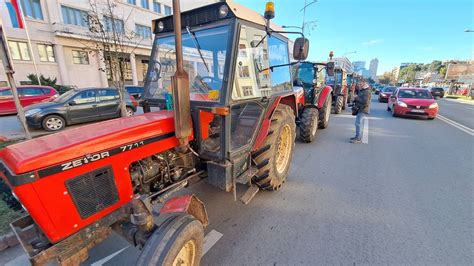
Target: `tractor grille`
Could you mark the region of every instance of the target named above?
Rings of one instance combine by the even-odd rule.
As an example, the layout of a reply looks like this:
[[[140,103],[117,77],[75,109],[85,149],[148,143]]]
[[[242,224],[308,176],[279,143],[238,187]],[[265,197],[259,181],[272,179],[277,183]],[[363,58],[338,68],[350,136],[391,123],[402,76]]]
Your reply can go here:
[[[84,219],[118,202],[118,194],[114,179],[112,168],[108,166],[71,179],[67,180],[65,184],[70,194],[81,217]]]

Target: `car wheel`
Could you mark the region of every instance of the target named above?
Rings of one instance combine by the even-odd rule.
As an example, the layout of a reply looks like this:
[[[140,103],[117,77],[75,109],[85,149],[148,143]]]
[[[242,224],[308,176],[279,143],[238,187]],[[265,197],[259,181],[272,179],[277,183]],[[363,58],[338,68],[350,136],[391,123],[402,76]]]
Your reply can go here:
[[[48,131],[57,131],[61,130],[65,128],[66,124],[65,120],[61,116],[55,115],[49,115],[43,119],[42,124],[43,129],[44,129]]]
[[[126,107],[126,113],[128,117],[131,116],[135,115],[134,114],[134,112],[132,108],[128,107]]]
[[[436,118],[434,117],[428,117],[428,120],[434,120]]]

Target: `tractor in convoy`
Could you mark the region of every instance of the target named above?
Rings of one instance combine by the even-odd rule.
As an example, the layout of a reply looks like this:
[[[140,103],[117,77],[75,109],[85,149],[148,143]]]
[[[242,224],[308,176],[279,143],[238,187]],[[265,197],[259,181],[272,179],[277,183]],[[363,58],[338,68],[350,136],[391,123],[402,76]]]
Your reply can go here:
[[[353,72],[343,64],[338,61],[333,60],[333,52],[331,51],[329,55],[329,59],[328,63],[334,64],[333,69],[326,77],[326,81],[327,85],[331,86],[332,90],[332,102],[335,115],[341,113],[341,111],[346,109],[346,104],[348,101],[349,96],[348,93],[349,89],[348,80],[348,75]]]
[[[181,14],[153,20],[154,40],[145,84],[144,103],[145,114],[105,121],[11,145],[0,151],[0,174],[29,214],[12,223],[12,228],[33,265],[40,265],[55,261],[62,265],[78,265],[88,257],[88,251],[109,236],[113,230],[142,250],[137,265],[198,265],[202,254],[204,227],[209,223],[204,203],[192,195],[173,196],[175,192],[205,177],[209,183],[235,195],[238,182],[249,187],[240,199],[247,204],[259,190],[279,190],[286,179],[293,154],[296,131],[295,121],[299,117],[304,96],[303,90],[293,90],[287,34],[303,34],[298,32],[284,32],[270,21],[274,16],[273,2],[267,3],[264,16],[233,2],[219,2],[181,13],[179,0],[173,0],[173,14]],[[294,41],[293,58],[298,61],[307,59],[309,41],[302,36]],[[152,106],[162,106],[159,111],[149,112]],[[162,204],[159,210],[152,207],[156,203]]]
[[[293,65],[293,84],[295,88],[302,87],[304,92],[304,101],[299,108],[300,117],[296,120],[300,130],[299,135],[302,141],[307,142],[311,142],[315,139],[318,127],[319,128],[323,129],[328,127],[332,104],[331,94],[333,89],[325,84],[327,65],[328,64],[306,61]]]

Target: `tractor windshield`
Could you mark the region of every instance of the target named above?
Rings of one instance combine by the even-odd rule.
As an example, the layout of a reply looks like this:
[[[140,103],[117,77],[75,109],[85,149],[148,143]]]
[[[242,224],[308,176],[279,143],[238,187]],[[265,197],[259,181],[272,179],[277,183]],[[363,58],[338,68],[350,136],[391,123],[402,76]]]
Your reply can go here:
[[[296,75],[295,77],[296,81],[296,85],[301,83],[304,85],[312,85],[315,78],[315,70],[313,65],[311,64],[301,64],[297,69]]]
[[[216,27],[216,28],[193,31],[192,29],[184,29],[182,33],[184,68],[189,75],[190,89],[190,97],[192,101],[219,101],[223,84],[224,67],[226,62],[226,55],[228,47],[229,26]],[[171,78],[176,71],[175,40],[174,35],[161,38],[155,38],[152,56],[147,74],[147,78],[145,86],[145,98],[164,99],[171,96]]]

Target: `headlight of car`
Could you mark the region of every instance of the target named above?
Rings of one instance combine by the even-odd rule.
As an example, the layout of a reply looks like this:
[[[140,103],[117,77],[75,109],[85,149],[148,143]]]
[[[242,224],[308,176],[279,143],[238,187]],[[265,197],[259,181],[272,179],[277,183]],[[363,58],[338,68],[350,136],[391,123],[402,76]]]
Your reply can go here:
[[[437,102],[432,103],[429,107],[429,109],[437,108],[438,106]]]
[[[40,111],[42,110],[40,109],[35,108],[37,109],[32,109],[25,112],[25,116],[30,116],[35,114],[39,112]]]
[[[407,104],[401,101],[397,101],[397,104],[402,107],[407,107]]]
[[[386,94],[382,93],[379,94],[384,97],[386,96]]]

